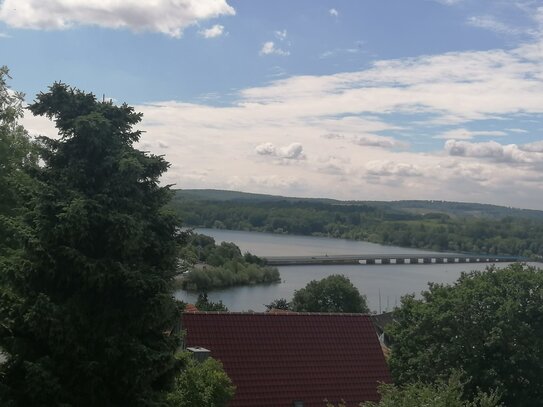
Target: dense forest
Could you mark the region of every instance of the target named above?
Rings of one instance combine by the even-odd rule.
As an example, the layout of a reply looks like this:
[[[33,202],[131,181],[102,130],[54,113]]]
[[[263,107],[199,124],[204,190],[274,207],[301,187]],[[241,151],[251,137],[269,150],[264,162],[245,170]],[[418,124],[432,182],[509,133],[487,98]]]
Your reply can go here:
[[[187,226],[192,226],[333,237],[368,241],[387,245],[436,250],[501,255],[518,255],[533,259],[540,259],[543,254],[543,212],[516,209],[487,205],[439,202],[408,201],[387,203],[381,202],[345,202],[329,200],[284,198],[230,192],[223,195],[219,192],[199,194],[193,191],[187,192],[178,190],[172,205]]]
[[[265,261],[257,256],[247,253],[242,254],[238,246],[233,243],[225,242],[217,245],[212,237],[200,234],[191,233],[181,251],[180,256],[186,271],[179,279],[180,285],[184,289],[193,291],[206,292],[213,289],[241,285],[266,284],[280,282],[280,274],[276,267],[265,266]]]

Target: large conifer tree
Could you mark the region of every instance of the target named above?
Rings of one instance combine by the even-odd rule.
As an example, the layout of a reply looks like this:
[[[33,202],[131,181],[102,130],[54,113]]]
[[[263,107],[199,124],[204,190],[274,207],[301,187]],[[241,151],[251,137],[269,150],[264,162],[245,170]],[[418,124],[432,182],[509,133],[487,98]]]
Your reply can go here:
[[[0,301],[0,345],[8,360],[0,366],[1,405],[22,407],[41,406],[162,406],[164,389],[169,385],[174,366],[173,352],[177,341],[165,332],[174,322],[176,306],[170,292],[170,283],[176,268],[178,219],[163,208],[170,198],[170,189],[159,185],[159,178],[169,165],[163,158],[139,151],[133,146],[141,134],[132,128],[142,119],[130,106],[97,101],[95,97],[57,82],[47,93],[39,94],[30,109],[33,113],[55,119],[60,139],[42,138],[42,164],[38,175],[39,187],[26,219],[31,231],[25,242],[24,259],[6,269],[7,282]]]

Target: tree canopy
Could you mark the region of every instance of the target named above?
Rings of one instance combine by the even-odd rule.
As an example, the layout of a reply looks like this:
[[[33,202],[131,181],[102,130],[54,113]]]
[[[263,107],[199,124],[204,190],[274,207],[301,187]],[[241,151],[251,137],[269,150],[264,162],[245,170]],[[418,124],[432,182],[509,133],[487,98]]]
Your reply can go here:
[[[514,264],[503,269],[491,267],[482,272],[477,271],[463,274],[454,285],[431,284],[420,300],[410,296],[404,297],[400,307],[395,313],[395,321],[387,331],[393,342],[390,364],[393,377],[397,383],[404,384],[420,380],[429,384],[439,377],[448,377],[452,371],[461,371],[466,382],[466,395],[473,395],[478,388],[488,392],[497,389],[502,393],[502,400],[508,407],[540,405],[543,395],[543,316],[543,271],[527,265]]]
[[[235,388],[230,379],[224,371],[221,363],[215,359],[209,358],[202,362],[196,362],[188,352],[183,352],[177,357],[181,360],[184,367],[176,377],[173,390],[169,394],[167,399],[170,407],[226,407],[228,403],[233,397],[235,392]]]
[[[271,302],[272,303],[266,304],[265,305],[265,306],[268,311],[275,310],[289,310],[291,304],[284,298],[279,298],[281,299],[276,299]]]
[[[135,149],[140,133],[132,128],[141,120],[141,115],[125,104],[119,106],[97,100],[94,96],[56,82],[47,93],[41,93],[30,107],[31,112],[55,120],[60,139],[42,137],[40,153],[43,163],[36,171],[37,187],[33,194],[25,219],[27,230],[22,257],[6,266],[0,305],[0,345],[8,361],[0,365],[2,380],[0,399],[2,406],[157,406],[164,402],[164,390],[169,388],[175,369],[174,351],[177,345],[176,337],[167,335],[175,318],[176,305],[171,295],[171,281],[176,271],[179,222],[176,216],[164,209],[171,196],[170,189],[159,185],[159,178],[169,165],[164,159]]]
[[[222,301],[220,300],[216,302],[209,300],[207,293],[200,293],[197,298],[195,306],[199,311],[216,311],[227,312],[228,308],[224,305]]]
[[[403,386],[399,386],[392,384],[383,384],[379,386],[379,391],[381,398],[379,402],[363,402],[358,405],[361,407],[499,407],[503,405],[499,403],[499,395],[495,392],[490,393],[478,392],[472,400],[465,400],[463,396],[463,385],[459,378],[458,374],[454,373],[449,380],[445,381],[441,380],[434,384],[428,384],[419,382],[407,384]],[[337,404],[326,402],[326,407],[346,407],[345,401],[342,401]]]
[[[489,393],[478,392],[471,402],[463,399],[463,386],[456,374],[447,381],[441,381],[436,384],[413,383],[400,387],[390,384],[383,385],[378,389],[382,397],[379,403],[370,402],[362,403],[360,407],[420,407],[424,406],[433,407],[495,407],[499,406],[499,397],[495,392]]]
[[[32,185],[31,179],[26,171],[35,166],[37,159],[34,147],[27,133],[18,120],[23,116],[23,95],[10,89],[7,84],[9,77],[9,70],[5,66],[0,68],[0,189],[1,193],[0,206],[0,256],[5,255],[10,251],[19,247],[19,241],[14,237],[20,233],[21,224],[17,220],[22,213],[20,209],[27,198]]]
[[[331,275],[318,281],[314,280],[308,283],[306,287],[295,291],[293,298],[290,304],[290,309],[299,312],[323,312],[346,313],[368,313],[369,311],[366,303],[366,299],[351,282],[348,278],[342,275]]]
[[[195,233],[187,232],[187,241],[180,254],[187,272],[182,275],[179,281],[181,287],[187,290],[205,292],[219,288],[241,285],[267,284],[280,282],[280,274],[276,267],[265,266],[265,261],[257,256],[248,253],[242,254],[238,246],[230,242],[221,242],[218,246],[212,237]]]

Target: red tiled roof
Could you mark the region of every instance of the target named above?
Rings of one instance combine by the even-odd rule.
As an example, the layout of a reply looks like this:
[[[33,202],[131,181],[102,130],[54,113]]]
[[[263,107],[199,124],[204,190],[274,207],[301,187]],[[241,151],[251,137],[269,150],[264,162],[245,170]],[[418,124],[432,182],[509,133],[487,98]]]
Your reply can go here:
[[[184,312],[199,312],[198,308],[193,304],[190,304],[190,303],[185,306]]]
[[[187,331],[186,346],[201,346],[211,351],[211,356],[222,361],[225,370],[237,388],[235,397],[229,406],[236,407],[292,407],[295,400],[304,401],[304,407],[324,406],[324,398],[336,403],[342,399],[351,407],[363,401],[375,401],[379,399],[377,388],[379,382],[390,382],[390,377],[378,339],[369,316],[357,314],[269,313],[220,313],[202,312],[182,314],[183,329]]]

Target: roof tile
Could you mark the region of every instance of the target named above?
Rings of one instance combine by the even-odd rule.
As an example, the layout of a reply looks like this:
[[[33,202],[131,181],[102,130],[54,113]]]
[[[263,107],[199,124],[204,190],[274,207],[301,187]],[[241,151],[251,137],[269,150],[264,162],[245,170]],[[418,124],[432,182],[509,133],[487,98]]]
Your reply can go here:
[[[356,406],[362,401],[378,401],[377,385],[381,382],[390,382],[390,376],[370,316],[358,314],[284,313],[234,313],[200,312],[182,314],[182,325],[187,331],[186,346],[201,346],[210,350],[212,357],[221,360],[227,373],[237,388],[235,397],[230,406],[235,407],[292,407],[294,400],[302,400],[305,407],[317,406],[322,407],[324,398],[334,403],[344,399],[348,407]]]

